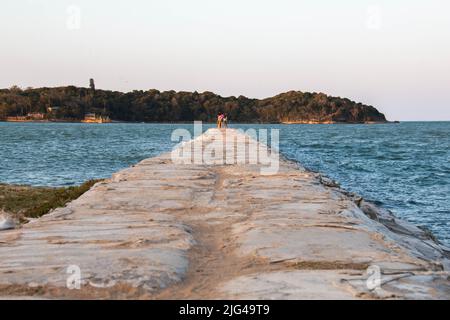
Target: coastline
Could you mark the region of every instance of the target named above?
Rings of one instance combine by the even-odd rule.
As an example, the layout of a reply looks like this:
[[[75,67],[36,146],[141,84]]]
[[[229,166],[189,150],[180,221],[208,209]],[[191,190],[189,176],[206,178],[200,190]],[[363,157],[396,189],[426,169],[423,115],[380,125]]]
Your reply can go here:
[[[21,229],[0,233],[0,253],[5,259],[0,262],[0,296],[16,295],[34,297],[110,298],[193,299],[334,299],[377,298],[412,299],[417,298],[448,299],[449,253],[426,232],[399,219],[359,197],[342,190],[332,181],[302,168],[296,163],[281,158],[279,173],[273,176],[261,176],[257,173],[262,165],[183,165],[171,163],[170,154],[163,154],[116,173],[111,179],[97,184],[80,198]],[[72,291],[65,289],[65,269],[68,262],[81,265],[87,274],[82,290]],[[374,291],[367,287],[367,269],[378,266],[382,280],[380,287]],[[211,128],[202,136],[204,147],[222,139],[220,131]],[[89,285],[89,279],[112,286],[96,289]],[[31,243],[33,248],[39,248],[36,259],[27,260]],[[7,262],[18,259],[24,262],[21,268],[15,269]],[[56,247],[58,252],[49,265],[44,257],[54,253]],[[235,137],[247,143],[248,139],[230,128]],[[25,285],[31,281],[35,284],[34,289]],[[195,140],[182,146],[189,149]],[[14,252],[7,249],[14,245]]]
[[[97,124],[122,124],[124,123],[135,124],[191,124],[192,121],[162,122],[151,122],[129,121],[124,121],[112,120],[109,122],[99,122],[79,120],[4,120],[0,119],[0,122],[11,123],[74,123]],[[361,122],[348,122],[326,121],[288,121],[284,122],[235,122],[241,124],[270,124],[277,125],[282,124],[286,125],[307,124],[347,124],[396,124],[401,122],[399,121],[389,121],[377,122],[373,121]],[[203,122],[210,124],[215,124],[215,122]]]
[[[255,123],[266,122],[280,122],[287,120],[307,119],[312,121],[321,120],[331,121],[336,119],[345,122],[386,121],[385,115],[372,106],[356,102],[348,98],[334,97],[323,93],[313,92],[290,91],[261,99],[248,98],[241,95],[224,97],[212,92],[161,91],[152,89],[146,91],[138,90],[123,92],[71,86],[50,88],[39,88],[22,90],[18,88],[0,90],[0,98],[8,97],[7,102],[2,109],[4,115],[14,114],[16,117],[40,120],[60,118],[81,119],[96,112],[107,114],[112,119],[133,119],[139,121],[149,121],[162,122],[175,120],[180,121],[192,121],[191,116],[212,122],[216,121],[218,112],[227,113],[230,119],[238,119]],[[28,116],[18,116],[19,112],[13,113],[10,109],[10,104],[21,102],[26,101],[30,106]],[[59,101],[56,105],[42,103],[48,95],[54,95],[59,97]],[[72,101],[72,95],[79,96],[87,96],[89,99]],[[173,114],[169,113],[174,107],[177,111]],[[122,101],[124,96],[128,97],[126,103]],[[39,97],[33,101],[30,96]],[[66,105],[71,100],[70,107]]]

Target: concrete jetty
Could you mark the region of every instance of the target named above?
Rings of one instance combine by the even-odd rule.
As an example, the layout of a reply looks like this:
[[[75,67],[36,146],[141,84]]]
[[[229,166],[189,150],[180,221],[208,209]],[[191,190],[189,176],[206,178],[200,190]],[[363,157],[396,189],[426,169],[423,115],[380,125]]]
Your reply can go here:
[[[215,145],[223,146],[223,152],[215,152],[208,163],[174,161],[173,152],[147,159],[132,167],[114,174],[111,179],[99,183],[78,199],[59,209],[18,229],[0,232],[0,297],[4,299],[18,298],[47,299],[335,299],[450,299],[450,269],[449,250],[436,242],[429,233],[396,218],[389,212],[343,190],[318,174],[306,171],[297,164],[282,158],[273,150],[238,131],[210,129],[201,136],[180,146],[176,151],[187,155],[196,148],[204,151]],[[240,145],[253,145],[280,161],[274,174],[261,174],[266,163],[243,161],[249,153],[237,151]],[[227,154],[233,154],[234,163],[222,163]]]

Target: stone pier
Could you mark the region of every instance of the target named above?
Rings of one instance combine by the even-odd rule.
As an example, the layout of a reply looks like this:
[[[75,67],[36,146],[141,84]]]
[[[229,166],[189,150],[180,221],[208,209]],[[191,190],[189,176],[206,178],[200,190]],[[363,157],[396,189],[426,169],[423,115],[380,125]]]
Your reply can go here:
[[[265,164],[244,162],[248,154],[236,152],[236,145],[224,142],[225,131],[237,144],[256,145],[267,152],[267,147],[232,129],[222,130],[210,129],[200,137],[179,147],[186,151],[195,146],[204,151],[215,144],[224,145],[224,154],[214,154],[212,163],[185,162],[173,161],[171,152],[145,161],[115,174],[110,179],[99,183],[78,199],[59,209],[18,229],[0,232],[0,297],[4,299],[22,298],[35,299],[289,299],[450,299],[449,252],[426,232],[396,218],[392,214],[340,189],[319,175],[305,170],[297,164],[281,158],[275,174],[260,174]],[[222,159],[232,152],[235,163],[223,163]],[[276,150],[272,150],[271,159],[279,158]]]

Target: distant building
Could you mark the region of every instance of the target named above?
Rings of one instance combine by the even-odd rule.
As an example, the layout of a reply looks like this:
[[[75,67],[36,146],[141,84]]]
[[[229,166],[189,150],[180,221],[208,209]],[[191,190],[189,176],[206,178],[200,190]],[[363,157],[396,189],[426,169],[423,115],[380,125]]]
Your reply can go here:
[[[33,112],[35,113],[29,113],[27,114],[27,118],[30,120],[44,120],[45,118],[45,114],[43,113],[37,112]]]
[[[43,113],[36,112],[34,113],[29,113],[25,116],[10,116],[5,118],[6,121],[13,122],[25,122],[40,121],[44,121],[45,119],[45,114]]]
[[[85,114],[84,120],[81,121],[84,123],[110,123],[111,121],[109,117],[107,116],[96,115],[95,113],[87,113],[89,114]]]
[[[86,122],[96,122],[97,118],[97,117],[95,113],[88,113],[87,115],[86,113],[83,121]]]
[[[25,116],[8,116],[10,117],[6,117],[5,120],[9,122],[24,122],[28,120],[29,119]]]

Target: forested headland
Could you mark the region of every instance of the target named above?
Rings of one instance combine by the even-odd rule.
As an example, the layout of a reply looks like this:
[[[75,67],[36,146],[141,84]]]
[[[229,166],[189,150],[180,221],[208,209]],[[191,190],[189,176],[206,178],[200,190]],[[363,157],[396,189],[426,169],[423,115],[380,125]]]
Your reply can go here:
[[[286,92],[270,98],[262,99],[253,99],[242,96],[234,97],[225,97],[209,92],[182,92],[168,91],[162,92],[153,89],[147,91],[137,90],[125,93],[122,92],[96,89],[92,81],[90,88],[70,86],[50,88],[32,88],[22,89],[15,86],[10,89],[0,89],[0,120],[6,120],[10,117],[25,117],[38,114],[45,121],[80,121],[89,113],[94,113],[100,116],[108,117],[114,121],[147,122],[190,122],[196,120],[207,122],[214,122],[218,113],[222,112],[226,113],[231,121],[245,123],[353,123],[386,122],[385,116],[372,106],[366,105],[352,101],[346,98],[332,97],[322,93],[314,93],[295,91]]]

